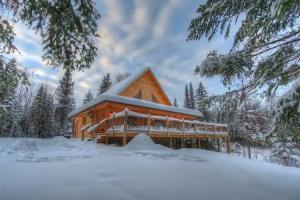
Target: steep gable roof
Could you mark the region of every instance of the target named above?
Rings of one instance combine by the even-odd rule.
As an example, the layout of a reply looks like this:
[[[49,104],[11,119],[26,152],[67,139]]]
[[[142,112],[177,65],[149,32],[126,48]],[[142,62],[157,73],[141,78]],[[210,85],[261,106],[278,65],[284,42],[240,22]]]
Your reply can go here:
[[[148,99],[146,98],[142,98],[142,99],[150,101],[149,96],[149,90],[154,89],[155,87],[155,91],[153,94],[154,96],[158,95],[160,101],[156,103],[158,103],[168,105],[172,105],[168,97],[154,74],[151,69],[151,68],[147,67],[139,70],[138,70],[128,77],[120,82],[116,84],[112,87],[106,92],[104,94],[114,95],[118,95],[130,97],[132,97],[136,94],[132,94],[132,88],[133,88],[137,89],[136,85],[139,84],[140,89],[145,91],[148,89],[147,94],[148,92]],[[145,81],[145,78],[148,82],[149,81],[147,85],[143,85],[143,81]],[[143,80],[140,84],[137,82],[140,81]],[[131,96],[127,95],[131,93]]]
[[[121,93],[127,89],[131,85],[136,81],[144,74],[149,71],[150,71],[155,80],[160,88],[161,92],[165,95],[168,101],[170,102],[167,96],[163,90],[160,84],[149,67],[147,67],[136,71],[133,73],[128,77],[116,84],[112,86],[109,90],[97,97],[95,99],[88,103],[83,105],[69,114],[69,117],[72,117],[96,105],[105,101],[117,102],[131,105],[135,105],[145,107],[162,110],[180,113],[192,115],[201,117],[203,116],[201,112],[193,110],[182,108],[171,106],[171,102],[167,105],[160,104],[149,101],[138,99],[128,97],[119,95]]]
[[[152,70],[148,67],[146,67],[136,71],[129,76],[118,83],[112,86],[109,90],[102,94],[116,95],[118,95],[122,92],[132,84],[141,76],[149,70]]]

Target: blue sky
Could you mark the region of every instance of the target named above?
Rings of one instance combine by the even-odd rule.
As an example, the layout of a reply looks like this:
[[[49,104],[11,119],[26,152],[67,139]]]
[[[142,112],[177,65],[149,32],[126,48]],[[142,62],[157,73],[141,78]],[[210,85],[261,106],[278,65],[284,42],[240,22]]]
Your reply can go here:
[[[195,90],[200,80],[202,81],[210,94],[218,94],[223,93],[225,89],[218,78],[213,78],[209,79],[200,77],[193,74],[196,65],[200,64],[209,52],[216,49],[220,53],[227,53],[232,44],[232,38],[225,40],[223,36],[218,36],[213,40],[209,42],[205,39],[197,41],[186,41],[187,29],[191,20],[196,14],[196,9],[202,1],[163,0],[98,0],[97,7],[102,16],[99,22],[98,32],[102,37],[96,42],[99,50],[98,55],[91,69],[80,72],[74,72],[73,77],[75,84],[75,94],[77,106],[81,105],[82,99],[86,92],[90,89],[95,93],[99,85],[104,74],[108,73],[115,74],[121,72],[131,72],[142,67],[149,66],[152,68],[169,97],[172,102],[175,96],[182,107],[183,99],[184,87],[186,83],[193,82]],[[21,24],[15,25],[16,41],[16,45],[20,52],[15,54],[17,60],[28,68],[33,74],[32,81],[38,85],[41,83],[46,83],[54,90],[62,76],[62,70],[48,66],[41,60],[42,50],[40,36],[36,35],[25,26]]]

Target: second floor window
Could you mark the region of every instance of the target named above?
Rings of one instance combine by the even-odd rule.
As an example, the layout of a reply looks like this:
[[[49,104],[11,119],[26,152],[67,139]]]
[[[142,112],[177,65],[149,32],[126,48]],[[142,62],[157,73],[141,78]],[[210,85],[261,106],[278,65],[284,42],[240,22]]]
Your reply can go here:
[[[138,92],[134,97],[134,98],[141,99],[142,95],[142,91],[140,89]]]

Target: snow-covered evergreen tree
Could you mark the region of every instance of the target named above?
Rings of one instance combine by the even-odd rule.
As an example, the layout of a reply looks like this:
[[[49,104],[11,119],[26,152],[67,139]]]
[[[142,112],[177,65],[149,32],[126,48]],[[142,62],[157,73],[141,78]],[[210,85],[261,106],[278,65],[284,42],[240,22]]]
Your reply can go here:
[[[31,113],[31,119],[32,121],[30,127],[30,131],[34,137],[45,138],[53,136],[54,110],[53,98],[51,94],[48,93],[48,89],[45,85],[41,85],[33,101],[33,103]]]
[[[130,76],[130,73],[119,73],[115,75],[115,79],[114,83],[116,84],[123,80],[129,76]]]
[[[85,104],[93,100],[93,95],[90,90],[89,90],[87,94],[86,94],[84,99],[83,100],[83,104]]]
[[[186,108],[190,108],[190,97],[188,85],[186,83],[185,87],[185,91],[184,104],[185,109]]]
[[[270,155],[270,160],[273,162],[287,166],[289,166],[300,167],[300,151],[297,146],[295,142],[293,142],[291,138],[288,137],[284,140],[286,141],[279,140],[281,139],[276,138],[272,146],[271,154]]]
[[[208,120],[209,120],[210,117],[209,116],[210,100],[207,92],[202,82],[199,82],[199,85],[196,91],[195,104],[196,104],[195,106],[197,110],[203,113],[205,119]]]
[[[101,84],[98,90],[97,96],[98,96],[107,91],[112,85],[112,81],[110,77],[110,75],[108,72],[107,75],[103,77]]]
[[[232,30],[232,26],[238,22],[238,16],[244,16],[240,26],[235,34],[233,46],[228,54],[221,55],[214,51],[210,53],[207,57],[196,69],[196,73],[207,77],[220,76],[223,84],[229,87],[238,79],[242,76],[251,78],[246,82],[234,91],[238,92],[245,89],[259,92],[266,87],[266,94],[271,95],[276,94],[277,90],[281,86],[293,85],[279,100],[275,110],[274,125],[279,124],[282,119],[286,119],[297,118],[300,112],[300,69],[299,62],[300,56],[299,52],[300,26],[298,22],[300,18],[299,11],[299,1],[291,0],[278,0],[274,1],[260,0],[254,1],[242,0],[237,3],[235,1],[227,0],[222,1],[208,0],[197,8],[197,15],[191,22],[189,30],[188,40],[198,40],[206,36],[210,40],[214,38],[219,32],[227,38]]]
[[[66,70],[62,80],[60,80],[58,88],[57,88],[55,93],[56,97],[55,114],[55,124],[56,128],[59,132],[55,134],[60,134],[60,135],[64,134],[64,133],[68,127],[66,127],[70,124],[70,120],[68,119],[68,115],[75,107],[75,100],[73,95],[74,91],[74,83],[72,80],[72,74],[70,70]]]
[[[173,106],[178,107],[178,105],[176,97],[175,97],[173,102]]]
[[[189,91],[190,99],[189,97],[190,101],[190,109],[196,110],[195,109],[195,102],[194,91],[192,83],[190,81],[189,87]]]
[[[15,126],[15,120],[17,113],[15,112],[18,106],[17,101],[21,100],[16,98],[16,93],[18,85],[23,85],[24,87],[28,85],[28,80],[27,73],[23,70],[18,67],[16,60],[12,59],[5,63],[0,63],[0,136],[9,136],[11,131],[11,126]]]

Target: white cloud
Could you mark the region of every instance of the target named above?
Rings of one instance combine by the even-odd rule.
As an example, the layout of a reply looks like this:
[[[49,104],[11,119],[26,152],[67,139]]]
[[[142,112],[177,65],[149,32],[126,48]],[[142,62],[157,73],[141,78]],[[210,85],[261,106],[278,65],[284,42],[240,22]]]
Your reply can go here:
[[[196,86],[200,80],[198,76],[193,76],[194,67],[202,61],[208,52],[214,49],[218,49],[225,51],[230,41],[226,41],[222,38],[209,43],[203,40],[194,42],[186,42],[187,28],[192,16],[194,16],[198,3],[193,1],[171,0],[160,1],[140,0],[102,0],[99,7],[102,17],[99,24],[99,29],[97,32],[102,36],[97,42],[99,52],[93,66],[83,72],[73,72],[73,79],[75,82],[75,95],[78,106],[89,88],[95,92],[98,88],[104,74],[108,73],[115,74],[121,72],[131,72],[141,67],[147,66],[151,66],[165,89],[171,100],[176,96],[179,103],[181,104],[185,83],[192,82]],[[41,60],[42,50],[39,36],[33,34],[23,26],[17,26],[16,31],[18,38],[17,42],[23,41],[32,45],[32,51],[28,51],[25,47],[20,48],[21,54],[16,55],[18,61],[25,63],[32,61],[39,63],[42,67],[37,68],[34,66],[36,74],[40,76],[35,78],[40,81],[46,81],[53,86],[57,85],[64,72],[60,69],[55,73],[48,73],[48,68],[45,68],[46,63]],[[205,86],[214,93],[220,90],[219,83],[205,79]],[[178,19],[184,21],[184,24],[178,23]]]

